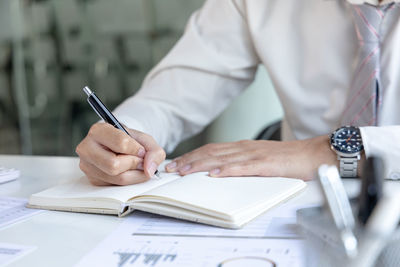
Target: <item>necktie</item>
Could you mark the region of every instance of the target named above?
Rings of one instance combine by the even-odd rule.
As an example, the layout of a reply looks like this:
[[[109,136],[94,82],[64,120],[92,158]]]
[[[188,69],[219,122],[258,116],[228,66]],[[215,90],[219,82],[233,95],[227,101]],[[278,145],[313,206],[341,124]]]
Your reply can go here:
[[[352,11],[354,19],[355,28],[359,44],[358,64],[354,74],[345,109],[343,113],[342,125],[364,126],[367,125],[377,125],[384,92],[380,82],[380,56],[381,26],[384,19],[388,13],[396,5],[392,4],[378,7],[366,4],[362,5],[352,5]]]

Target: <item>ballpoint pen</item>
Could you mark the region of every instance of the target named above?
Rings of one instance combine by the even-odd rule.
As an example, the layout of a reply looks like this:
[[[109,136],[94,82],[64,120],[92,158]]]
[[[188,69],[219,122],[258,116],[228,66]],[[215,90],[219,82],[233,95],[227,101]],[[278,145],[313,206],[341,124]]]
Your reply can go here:
[[[98,116],[106,122],[114,126],[114,127],[123,131],[128,135],[131,136],[129,133],[115,117],[112,113],[102,102],[89,87],[85,86],[83,90],[87,95],[88,96],[87,101],[95,112],[99,115]],[[156,177],[160,178],[159,176],[159,172],[157,169],[154,174]]]

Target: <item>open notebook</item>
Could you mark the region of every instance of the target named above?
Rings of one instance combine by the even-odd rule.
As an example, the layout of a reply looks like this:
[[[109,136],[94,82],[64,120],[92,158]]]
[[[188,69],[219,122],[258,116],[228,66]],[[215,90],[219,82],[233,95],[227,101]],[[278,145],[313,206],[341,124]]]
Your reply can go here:
[[[82,177],[35,194],[30,197],[28,207],[55,210],[93,213],[125,215],[135,210],[140,210],[182,219],[228,228],[239,228],[262,213],[293,196],[305,188],[306,184],[302,181],[297,179],[281,178],[246,177],[232,178],[211,178],[205,173],[195,173],[183,177],[173,174],[161,172],[161,179],[153,179],[141,184],[125,186],[94,186],[89,183],[86,177]]]

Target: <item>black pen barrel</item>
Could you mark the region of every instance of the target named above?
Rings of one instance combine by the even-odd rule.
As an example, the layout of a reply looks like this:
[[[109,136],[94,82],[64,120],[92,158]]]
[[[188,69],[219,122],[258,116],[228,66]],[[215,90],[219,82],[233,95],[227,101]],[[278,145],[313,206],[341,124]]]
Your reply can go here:
[[[88,97],[87,101],[93,108],[99,116],[101,118],[106,122],[114,126],[114,127],[123,131],[127,134],[130,135],[127,131],[113,115],[108,109],[97,96],[93,93]]]

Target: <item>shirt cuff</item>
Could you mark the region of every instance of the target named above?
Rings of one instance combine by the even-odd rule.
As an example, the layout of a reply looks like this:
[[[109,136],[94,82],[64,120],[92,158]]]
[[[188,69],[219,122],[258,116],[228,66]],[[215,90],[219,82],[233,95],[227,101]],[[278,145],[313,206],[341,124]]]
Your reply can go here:
[[[398,163],[400,160],[400,126],[388,126],[376,127],[370,126],[372,127],[360,127],[361,136],[363,141],[364,148],[365,154],[367,158],[374,156],[380,157],[383,159],[385,167],[384,170],[384,178],[396,180],[400,180],[400,167]]]

